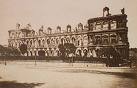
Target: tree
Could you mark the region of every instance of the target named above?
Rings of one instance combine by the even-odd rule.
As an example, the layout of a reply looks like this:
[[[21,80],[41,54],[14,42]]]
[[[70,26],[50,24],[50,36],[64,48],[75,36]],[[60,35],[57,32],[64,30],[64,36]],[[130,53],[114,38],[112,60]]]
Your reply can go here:
[[[20,55],[20,51],[16,48],[11,47],[7,47],[6,46],[8,55],[16,56]]]
[[[63,44],[59,44],[58,47],[60,52],[60,56],[63,57],[65,57],[65,48]]]
[[[58,47],[61,54],[61,58],[65,61],[65,57],[68,61],[69,59],[69,62],[73,62],[73,55],[75,54],[76,48],[74,44],[70,43],[65,43],[63,44],[59,44],[59,46]]]
[[[5,47],[1,45],[0,46],[0,53],[3,55],[7,55],[8,56],[12,55],[13,56],[20,55],[20,51],[16,48],[12,47]]]
[[[26,52],[27,54],[27,45],[25,44],[21,44],[19,48],[21,53],[24,55]]]
[[[137,67],[137,48],[130,48],[129,51],[129,57],[130,67],[133,67],[131,66],[136,67]]]
[[[38,50],[38,55],[41,56],[45,56],[45,51],[44,50],[40,50],[39,52]]]
[[[66,57],[70,54],[73,53],[71,54],[75,54],[76,48],[74,44],[72,43],[65,43],[63,44],[59,44],[58,48],[59,48],[60,53],[61,51],[61,56]]]
[[[107,48],[102,48],[102,51],[101,56],[106,56],[105,62],[106,64],[106,66],[114,67],[118,67],[120,63],[121,60],[120,53],[115,47],[112,46]]]

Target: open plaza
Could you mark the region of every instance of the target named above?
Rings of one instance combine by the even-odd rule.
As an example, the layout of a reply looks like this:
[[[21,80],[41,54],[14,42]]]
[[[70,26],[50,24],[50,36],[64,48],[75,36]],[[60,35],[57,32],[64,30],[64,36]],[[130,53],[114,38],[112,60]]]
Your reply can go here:
[[[105,67],[105,65],[104,64],[82,63],[71,63],[55,62],[37,61],[38,62],[32,61],[7,61],[5,66],[4,62],[5,63],[6,62],[2,61],[0,63],[0,88],[136,88],[135,82],[136,78],[135,70],[128,67]]]

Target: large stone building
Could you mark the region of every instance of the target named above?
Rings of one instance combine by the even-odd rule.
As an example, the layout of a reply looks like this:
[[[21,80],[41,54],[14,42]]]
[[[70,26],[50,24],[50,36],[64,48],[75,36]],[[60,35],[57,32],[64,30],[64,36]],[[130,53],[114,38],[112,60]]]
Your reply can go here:
[[[106,6],[103,10],[103,17],[99,17],[90,19],[88,21],[88,28],[89,26],[88,35],[88,50],[92,50],[91,51],[95,50],[98,58],[106,58],[114,62],[119,63],[121,61],[129,59],[129,49],[128,34],[127,19],[127,15],[125,13],[124,9],[125,8],[121,9],[121,14],[113,15],[112,16],[109,12],[109,8],[107,7]]]
[[[32,29],[31,28],[30,24],[28,24],[26,28],[20,28],[18,23],[17,25],[17,30],[9,30],[9,38],[8,43],[9,41],[9,46],[19,48],[20,45],[24,43],[25,44],[27,44],[28,50],[28,54],[29,56],[38,55],[38,51],[43,50],[45,51],[45,56],[58,56],[59,52],[58,45],[60,44],[69,43],[73,43],[77,48],[77,50],[81,49],[79,50],[87,49],[88,41],[88,35],[87,37],[88,27],[86,26],[84,26],[80,23],[79,23],[77,28],[72,30],[71,26],[67,24],[66,31],[62,32],[60,26],[58,26],[55,33],[53,33],[51,28],[49,27],[48,27],[46,32],[44,32],[44,28],[43,26],[39,29],[38,33],[36,32]]]
[[[105,55],[104,54],[100,55],[98,51],[109,48],[114,48],[111,50],[113,50],[120,54],[121,58],[128,58],[129,52],[129,46],[127,34],[128,33],[127,20],[127,16],[124,11],[124,9],[121,10],[121,14],[116,15],[112,15],[109,13],[109,9],[110,8],[107,7],[103,8],[103,16],[101,17],[93,18],[88,20],[87,25],[82,25],[84,24],[80,23],[76,26],[78,27],[72,28],[71,25],[67,25],[66,29],[65,30],[67,31],[62,31],[61,27],[59,26],[55,29],[54,30],[54,34],[52,28],[48,27],[46,31],[45,30],[43,26],[40,28],[38,32],[36,32],[32,29],[30,24],[28,24],[25,28],[21,28],[19,23],[17,25],[15,30],[9,30],[9,40],[8,38],[9,45],[10,47],[14,47],[18,48],[22,43],[27,44],[28,50],[28,51],[27,55],[31,56],[38,55],[38,53],[41,49],[42,50],[45,52],[45,56],[58,56],[59,54],[58,44],[68,43],[72,43],[77,47],[75,56],[76,55],[80,56],[84,56],[85,53],[83,52],[87,52],[86,56],[88,57],[92,56],[93,57],[105,57]]]

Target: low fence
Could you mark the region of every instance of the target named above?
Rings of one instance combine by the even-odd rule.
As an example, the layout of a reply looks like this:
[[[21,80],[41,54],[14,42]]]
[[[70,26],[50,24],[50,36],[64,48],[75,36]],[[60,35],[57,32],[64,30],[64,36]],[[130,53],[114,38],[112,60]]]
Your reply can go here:
[[[39,56],[0,56],[0,60],[60,60],[60,58],[58,57],[53,57]]]
[[[93,63],[105,63],[107,67],[108,66],[131,66],[132,63],[117,61],[115,63],[115,60],[109,60],[108,62],[106,58],[100,58],[86,57],[70,57],[72,58],[67,57],[63,58],[65,57],[57,57],[51,56],[53,57],[49,56],[0,56],[0,60],[3,61],[1,60],[6,61],[21,60],[37,60],[52,61],[60,61],[68,63],[73,62],[78,62]]]
[[[79,61],[92,62],[97,62],[95,63],[99,62],[97,63],[103,63],[104,61],[105,60],[91,57],[72,57],[74,58],[70,57],[72,58],[67,57],[63,58],[65,57],[59,57],[55,56],[57,57],[51,56],[0,56],[0,60],[45,60],[49,61],[56,60],[61,60],[65,62],[72,62]]]

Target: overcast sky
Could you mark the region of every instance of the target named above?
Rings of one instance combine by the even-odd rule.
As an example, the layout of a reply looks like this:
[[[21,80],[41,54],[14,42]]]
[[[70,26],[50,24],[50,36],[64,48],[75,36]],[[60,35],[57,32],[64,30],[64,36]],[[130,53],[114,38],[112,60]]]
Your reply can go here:
[[[45,31],[47,27],[51,27],[51,28],[55,29],[58,25],[64,28],[68,24],[72,25],[74,28],[80,22],[84,24],[86,24],[88,19],[104,15],[102,13],[102,11],[103,7],[107,6],[110,8],[110,12],[112,15],[115,14],[121,14],[120,9],[125,8],[125,11],[128,16],[128,23],[129,31],[128,35],[129,37],[130,47],[137,47],[137,5],[137,0],[0,0],[0,44],[9,44],[7,43],[8,39],[8,30],[15,29],[16,27],[16,23],[20,23],[22,27],[24,27],[29,23],[31,24],[33,29],[37,31],[40,27],[42,25],[44,25]]]

